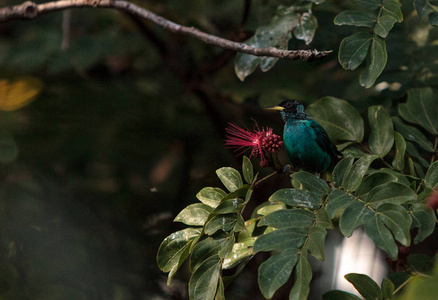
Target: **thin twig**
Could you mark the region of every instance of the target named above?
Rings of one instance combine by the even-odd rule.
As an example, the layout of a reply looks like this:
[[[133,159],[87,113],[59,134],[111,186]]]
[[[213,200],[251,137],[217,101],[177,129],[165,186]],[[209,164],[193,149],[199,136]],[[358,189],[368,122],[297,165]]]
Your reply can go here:
[[[0,23],[18,19],[31,19],[41,15],[71,8],[83,8],[87,7],[104,8],[110,8],[130,13],[139,17],[150,21],[174,33],[185,35],[198,39],[206,43],[228,49],[257,56],[265,56],[290,59],[294,60],[299,59],[306,61],[310,61],[320,59],[330,54],[333,51],[303,50],[281,50],[273,47],[263,48],[255,48],[243,43],[234,42],[220,37],[203,32],[193,27],[186,27],[166,19],[132,3],[121,0],[62,0],[39,4],[29,1],[23,3],[19,5],[6,7],[0,9]]]

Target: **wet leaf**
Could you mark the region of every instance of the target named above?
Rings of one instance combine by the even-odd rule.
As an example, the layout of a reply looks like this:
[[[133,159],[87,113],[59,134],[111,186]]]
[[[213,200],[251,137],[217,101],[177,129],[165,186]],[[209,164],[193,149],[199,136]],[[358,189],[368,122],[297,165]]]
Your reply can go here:
[[[199,192],[196,196],[201,202],[213,208],[217,207],[222,199],[223,198],[228,194],[220,188],[206,187]]]
[[[242,171],[245,181],[249,184],[251,184],[254,178],[253,167],[252,163],[251,162],[248,157],[244,156],[243,159],[242,167]]]
[[[174,220],[176,222],[181,222],[187,225],[199,226],[203,226],[207,219],[209,215],[213,210],[210,206],[200,203],[195,203],[197,204],[192,204],[183,209],[176,217]]]
[[[275,192],[269,199],[269,201],[276,202],[281,202],[287,205],[294,207],[301,207],[305,208],[314,209],[318,208],[320,204],[322,204],[321,198],[318,194],[308,191],[288,188],[286,189],[281,189]]]
[[[236,170],[232,168],[228,167],[224,167],[217,170],[216,173],[219,178],[224,185],[230,192],[234,192],[235,191],[243,185],[243,182],[240,173]]]
[[[220,214],[222,215],[217,215],[210,219],[205,226],[205,233],[209,235],[213,235],[216,231],[221,230],[225,232],[227,232],[231,231],[236,223],[237,219],[237,215],[235,214]]]

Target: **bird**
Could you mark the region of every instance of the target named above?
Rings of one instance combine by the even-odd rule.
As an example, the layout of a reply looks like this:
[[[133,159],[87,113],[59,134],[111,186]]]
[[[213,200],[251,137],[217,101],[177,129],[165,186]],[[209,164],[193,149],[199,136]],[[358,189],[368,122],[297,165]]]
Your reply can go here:
[[[306,171],[315,172],[319,174],[325,171],[331,166],[335,165],[339,160],[339,156],[343,156],[330,139],[325,129],[308,115],[305,110],[303,105],[297,100],[285,100],[279,104],[266,108],[273,110],[280,111],[285,124],[284,127],[283,137],[284,145],[287,155],[291,162],[293,167],[301,168]]]

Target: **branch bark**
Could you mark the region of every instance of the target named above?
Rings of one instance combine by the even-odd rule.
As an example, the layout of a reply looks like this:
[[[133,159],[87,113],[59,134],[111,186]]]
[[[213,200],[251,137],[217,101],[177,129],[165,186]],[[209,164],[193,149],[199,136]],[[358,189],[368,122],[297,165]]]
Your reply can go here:
[[[290,59],[294,60],[299,59],[306,61],[310,61],[320,59],[330,54],[333,51],[303,50],[281,50],[273,47],[265,48],[255,48],[242,43],[235,42],[212,35],[201,31],[193,27],[186,27],[166,19],[134,4],[123,0],[62,0],[39,4],[29,1],[27,1],[19,5],[6,7],[0,9],[0,23],[4,23],[12,20],[21,19],[31,19],[41,15],[71,8],[83,8],[87,7],[104,8],[109,8],[118,10],[132,14],[140,18],[146,19],[174,33],[189,36],[200,40],[208,44],[239,52],[250,54],[257,56],[265,56]]]

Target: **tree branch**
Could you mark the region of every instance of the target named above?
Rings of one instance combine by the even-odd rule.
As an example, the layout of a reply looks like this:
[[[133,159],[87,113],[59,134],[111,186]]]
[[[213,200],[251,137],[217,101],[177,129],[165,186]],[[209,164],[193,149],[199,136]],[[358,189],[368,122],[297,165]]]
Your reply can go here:
[[[250,54],[257,56],[265,56],[290,59],[294,60],[299,59],[306,61],[321,59],[333,51],[301,50],[281,50],[273,47],[265,48],[255,48],[245,44],[231,41],[201,31],[193,27],[189,27],[183,26],[168,20],[134,4],[123,0],[61,0],[39,4],[29,1],[27,1],[19,5],[6,7],[0,9],[0,23],[18,19],[31,19],[41,15],[71,8],[82,8],[86,7],[109,8],[120,10],[150,21],[174,33],[185,35],[198,39],[206,43],[239,52]]]

